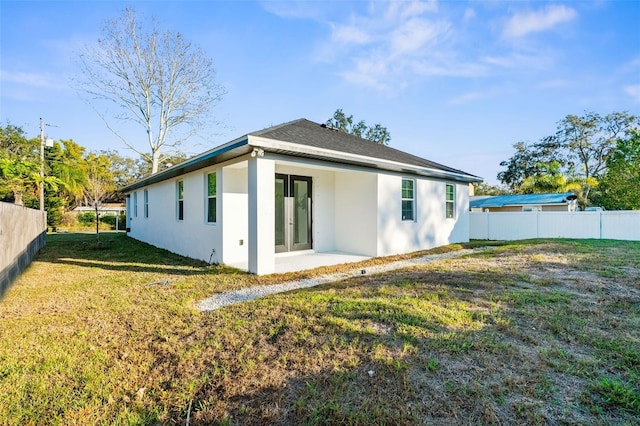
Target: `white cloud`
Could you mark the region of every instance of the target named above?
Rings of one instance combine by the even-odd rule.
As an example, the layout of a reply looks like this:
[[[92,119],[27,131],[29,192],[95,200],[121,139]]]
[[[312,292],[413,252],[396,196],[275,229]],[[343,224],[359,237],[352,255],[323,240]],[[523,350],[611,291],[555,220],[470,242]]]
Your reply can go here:
[[[465,104],[487,97],[487,94],[479,91],[473,91],[475,92],[470,92],[456,97],[448,101],[448,104],[453,105],[460,105]]]
[[[470,62],[466,63],[453,60],[449,60],[443,59],[439,61],[434,61],[429,59],[418,61],[411,62],[411,70],[415,72],[416,74],[424,76],[440,76],[463,77],[470,77],[470,78],[482,76],[488,73],[487,67],[476,63]]]
[[[635,102],[640,103],[640,84],[636,84],[638,85],[633,85],[627,86],[624,88],[624,92],[632,98]]]
[[[38,88],[60,89],[67,87],[61,83],[65,79],[46,73],[18,72],[3,70],[0,74],[0,79],[3,83]]]
[[[472,20],[475,16],[476,15],[474,10],[470,8],[467,8],[465,11],[463,18],[463,22],[468,22]]]
[[[622,73],[636,73],[639,69],[640,71],[640,55],[621,65],[623,66],[618,70]]]
[[[570,84],[567,80],[561,79],[552,79],[554,80],[550,80],[544,81],[538,84],[537,87],[543,89],[552,89],[565,88],[569,86],[570,86]]]
[[[553,61],[553,54],[549,51],[535,51],[530,52],[514,52],[504,56],[487,56],[482,58],[482,61],[487,64],[503,68],[516,69],[541,70],[550,68]]]
[[[342,57],[349,57],[352,66],[338,73],[344,78],[357,85],[379,89],[396,88],[402,85],[401,81],[408,75],[426,75],[435,69],[438,74],[447,74],[446,65],[434,60],[441,48],[440,44],[447,39],[452,27],[450,21],[437,16],[438,4],[434,1],[415,1],[371,2],[364,13],[350,15],[346,20],[330,23],[331,39],[318,48],[316,53],[318,60],[330,62],[335,61]],[[425,62],[437,62],[433,67],[424,66]]]
[[[336,25],[332,25],[333,29],[332,34],[332,41],[346,45],[353,44],[365,44],[371,42],[373,39],[371,35],[362,29],[354,25],[348,25],[344,26]]]
[[[400,20],[404,20],[421,15],[427,12],[437,12],[438,8],[437,2],[434,0],[425,1],[414,0],[410,2],[400,1],[392,1],[388,7],[385,14],[385,18],[387,21],[396,22]]]
[[[407,21],[393,31],[390,35],[390,48],[394,55],[400,55],[406,53],[412,53],[420,51],[429,41],[434,41],[440,36],[446,33],[450,29],[450,24],[446,22],[431,22],[424,19],[414,18]]]
[[[335,73],[354,85],[381,90],[395,90],[428,77],[449,77],[470,78],[490,76],[493,70],[500,72],[515,70],[535,71],[548,69],[555,59],[554,49],[535,50],[531,48],[505,51],[496,50],[495,44],[483,41],[486,24],[478,19],[475,8],[458,9],[445,7],[440,12],[438,3],[434,1],[409,1],[396,0],[383,2],[352,3],[332,20],[318,16],[316,20],[327,25],[330,31],[330,36],[319,42],[313,53],[313,60],[333,65],[338,68]],[[520,34],[547,28],[575,14],[574,10],[564,6],[551,6],[534,13],[518,14],[512,17],[511,24],[520,29]],[[324,10],[323,17],[330,16],[329,10]],[[516,33],[514,29],[509,29],[510,33]]]
[[[508,20],[503,31],[503,36],[510,39],[522,37],[534,32],[539,32],[551,29],[559,24],[571,21],[577,17],[577,12],[572,8],[562,5],[553,5],[545,7],[543,10],[520,13],[517,13]]]
[[[347,81],[356,85],[366,87],[372,88],[383,91],[393,89],[385,82],[390,71],[390,63],[378,54],[374,54],[370,57],[361,57],[353,60],[354,66],[350,69],[339,74]]]
[[[323,14],[320,5],[315,2],[303,1],[262,1],[262,7],[270,13],[283,18],[304,19],[319,19]]]

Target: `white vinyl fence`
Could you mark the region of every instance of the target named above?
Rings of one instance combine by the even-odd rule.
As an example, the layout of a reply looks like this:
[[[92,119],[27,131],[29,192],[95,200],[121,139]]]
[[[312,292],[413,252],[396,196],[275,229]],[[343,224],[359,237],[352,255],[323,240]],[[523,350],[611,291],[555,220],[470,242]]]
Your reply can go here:
[[[503,240],[514,240],[536,238],[572,238],[583,239],[587,238],[602,239],[635,240],[640,242],[640,211],[604,211],[601,212],[470,212],[470,239]]]

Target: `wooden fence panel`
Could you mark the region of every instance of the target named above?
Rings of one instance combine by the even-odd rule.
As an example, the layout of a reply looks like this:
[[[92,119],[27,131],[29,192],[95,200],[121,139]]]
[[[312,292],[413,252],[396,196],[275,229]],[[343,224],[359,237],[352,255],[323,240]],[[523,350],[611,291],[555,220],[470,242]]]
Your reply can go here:
[[[46,212],[27,208],[8,203],[0,202],[0,298],[6,292],[12,283],[29,264],[38,251],[46,244]]]

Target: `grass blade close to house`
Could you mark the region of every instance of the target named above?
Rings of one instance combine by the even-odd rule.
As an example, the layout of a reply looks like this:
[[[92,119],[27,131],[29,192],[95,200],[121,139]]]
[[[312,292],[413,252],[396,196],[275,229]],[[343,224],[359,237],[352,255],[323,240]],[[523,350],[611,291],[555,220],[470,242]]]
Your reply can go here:
[[[378,275],[367,275],[317,287],[273,296],[204,313],[193,308],[194,302],[218,292],[308,276],[316,272],[260,277],[183,258],[117,234],[104,234],[100,249],[91,234],[49,235],[48,245],[0,301],[0,424],[185,424],[188,415],[192,424],[541,424],[547,423],[634,424],[640,416],[640,243],[587,240],[538,240],[504,243],[477,254]]]

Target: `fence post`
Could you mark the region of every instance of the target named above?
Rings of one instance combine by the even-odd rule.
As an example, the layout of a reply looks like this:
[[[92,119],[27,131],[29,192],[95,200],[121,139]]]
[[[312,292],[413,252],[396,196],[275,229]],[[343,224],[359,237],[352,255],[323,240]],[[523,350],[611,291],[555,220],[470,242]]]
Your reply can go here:
[[[486,230],[487,240],[491,240],[492,239],[491,236],[490,219],[490,215],[488,211],[486,213],[485,211],[486,221]]]
[[[600,211],[599,214],[599,239],[601,240],[603,237],[603,211]]]

